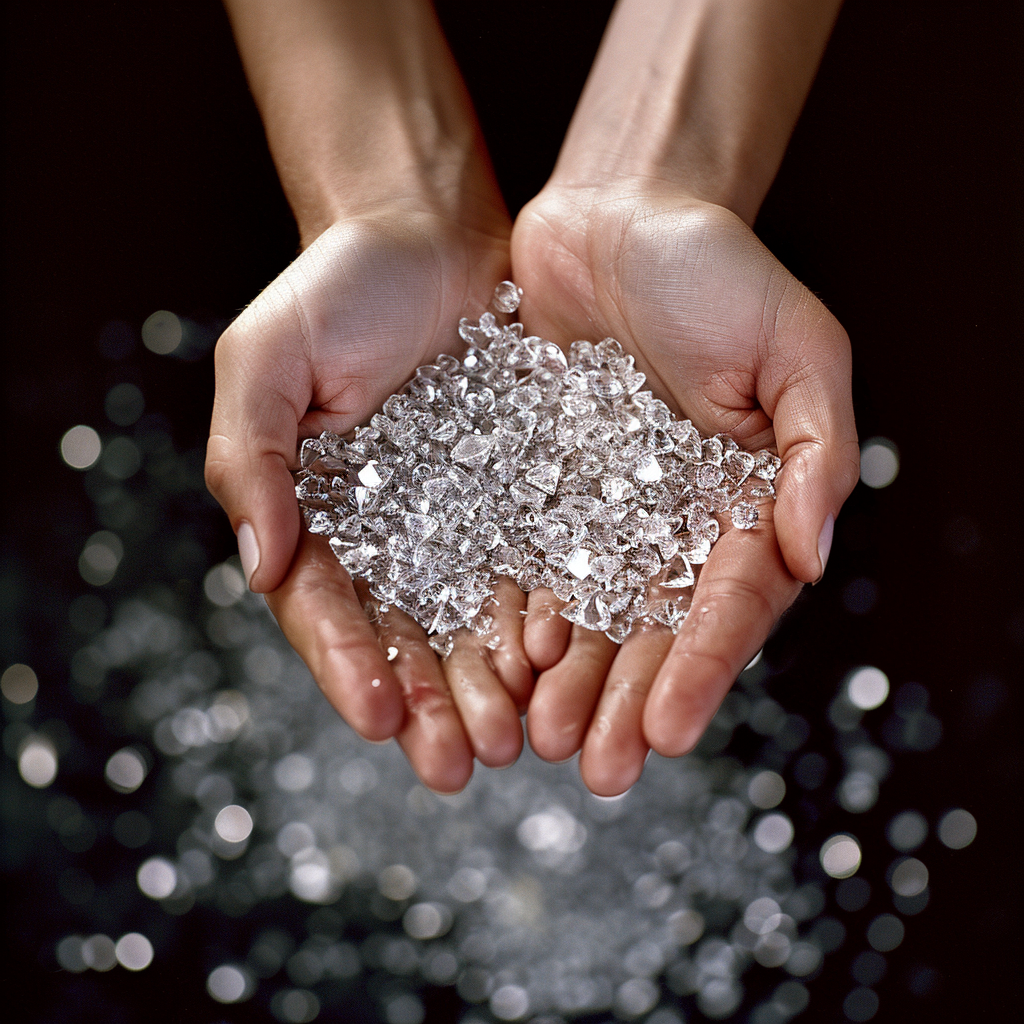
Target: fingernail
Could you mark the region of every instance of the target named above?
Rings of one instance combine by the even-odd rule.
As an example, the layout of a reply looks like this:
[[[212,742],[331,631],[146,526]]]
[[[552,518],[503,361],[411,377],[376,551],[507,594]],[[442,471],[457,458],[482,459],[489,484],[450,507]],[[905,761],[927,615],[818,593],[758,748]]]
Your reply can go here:
[[[834,516],[830,513],[826,518],[818,538],[818,553],[820,565],[820,571],[817,582],[821,579],[824,573],[832,544],[834,528]]]
[[[240,558],[247,585],[251,585],[251,578],[259,566],[260,558],[259,546],[254,530],[248,521],[243,521],[240,525],[237,532],[237,540]]]

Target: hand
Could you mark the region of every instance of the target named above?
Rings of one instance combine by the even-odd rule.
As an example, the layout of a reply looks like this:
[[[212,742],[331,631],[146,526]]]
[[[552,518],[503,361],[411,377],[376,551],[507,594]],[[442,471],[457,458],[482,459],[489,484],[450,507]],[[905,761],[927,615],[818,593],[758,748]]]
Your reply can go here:
[[[540,675],[527,713],[531,746],[543,757],[559,761],[581,749],[580,771],[593,792],[608,796],[625,791],[640,776],[649,747],[669,757],[685,753],[697,742],[734,679],[761,646],[804,582],[815,582],[825,569],[835,516],[858,478],[859,457],[850,390],[850,348],[845,332],[824,306],[771,256],[741,219],[722,207],[628,180],[615,190],[549,185],[519,216],[512,235],[514,280],[526,291],[521,316],[529,331],[562,343],[613,336],[633,355],[654,393],[705,433],[728,432],[745,448],[776,447],[783,462],[775,503],[762,502],[758,527],[750,531],[724,529],[698,579],[690,614],[676,637],[660,626],[636,632],[619,649],[601,634],[575,626],[553,613],[560,603],[547,591],[530,594],[524,634],[525,650]]]
[[[285,633],[334,707],[365,739],[382,741],[395,735],[425,785],[445,793],[462,789],[471,774],[473,754],[491,767],[508,764],[518,756],[523,741],[518,708],[526,703],[534,677],[522,649],[524,595],[510,583],[502,586],[493,613],[502,644],[492,653],[472,634],[463,634],[443,666],[414,620],[394,609],[373,626],[364,615],[361,596],[322,538],[302,530],[292,475],[299,441],[327,429],[342,433],[366,421],[422,365],[460,345],[455,327],[459,318],[486,309],[494,284],[508,273],[507,221],[496,218],[493,233],[469,229],[436,215],[404,209],[352,217],[328,228],[241,314],[219,341],[216,351],[217,388],[206,468],[208,486],[230,516],[250,588],[263,594]],[[385,650],[396,646],[398,656],[388,662]]]

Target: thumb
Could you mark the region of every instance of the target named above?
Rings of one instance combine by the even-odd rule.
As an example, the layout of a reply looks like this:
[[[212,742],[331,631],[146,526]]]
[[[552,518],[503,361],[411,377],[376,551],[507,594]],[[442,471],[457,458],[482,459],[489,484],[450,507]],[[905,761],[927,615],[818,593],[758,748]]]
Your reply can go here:
[[[852,400],[850,343],[843,328],[808,291],[804,293],[789,317],[776,317],[776,332],[766,377],[777,382],[760,401],[772,418],[783,467],[776,482],[777,494],[774,516],[779,545],[790,574],[804,583],[816,583],[821,577],[827,564],[835,519],[859,477],[859,453]]]
[[[277,588],[285,577],[294,556],[300,533],[300,516],[290,466],[295,462],[299,419],[310,401],[309,376],[297,323],[293,330],[284,318],[261,319],[258,338],[248,331],[245,313],[219,340],[215,353],[216,392],[205,469],[207,487],[227,513],[238,540],[239,552],[246,580],[253,591],[264,594]]]

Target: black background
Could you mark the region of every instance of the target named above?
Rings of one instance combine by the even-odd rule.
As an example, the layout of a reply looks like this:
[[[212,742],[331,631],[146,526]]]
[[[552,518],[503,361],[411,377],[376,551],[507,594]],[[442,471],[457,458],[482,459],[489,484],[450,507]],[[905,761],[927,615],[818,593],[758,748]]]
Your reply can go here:
[[[880,1021],[1008,1020],[1018,1005],[1021,846],[1013,833],[1020,815],[1019,686],[1024,630],[1020,575],[1020,183],[1019,23],[1012,3],[907,2],[848,3],[757,229],[764,241],[839,317],[852,337],[860,436],[884,435],[898,443],[903,466],[895,485],[881,492],[858,489],[841,518],[827,581],[803,598],[797,614],[820,626],[801,639],[802,685],[834,688],[834,666],[842,661],[880,664],[895,682],[924,682],[946,732],[936,752],[905,758],[885,792],[885,808],[919,805],[933,818],[946,807],[965,806],[979,819],[979,839],[964,852],[934,855],[931,906],[909,924],[900,964],[935,966],[941,977],[929,1000],[912,999],[898,970],[881,985]],[[274,173],[222,11],[216,3],[39,2],[7,6],[5,43],[4,494],[3,660],[57,665],[67,653],[63,606],[79,581],[60,539],[96,529],[76,478],[60,465],[56,444],[69,425],[103,421],[103,398],[111,384],[131,378],[144,386],[148,407],[166,415],[182,448],[202,443],[212,399],[212,363],[163,361],[140,347],[114,361],[110,321],[137,328],[155,308],[171,309],[215,331],[295,256],[297,237]],[[543,184],[600,36],[609,3],[486,5],[449,2],[438,5],[474,96],[510,206],[514,210]],[[38,994],[64,985],[50,954],[61,912],[48,881],[23,861],[9,863],[5,965],[11,1019],[71,1019],[56,1009],[32,1016]],[[214,1020],[212,1005],[196,997],[191,964],[129,978],[94,1019]],[[842,608],[844,584],[862,575],[876,581],[879,599],[870,614],[852,616]],[[206,543],[223,558],[232,542],[225,522]],[[74,716],[74,705],[53,697],[51,709]]]

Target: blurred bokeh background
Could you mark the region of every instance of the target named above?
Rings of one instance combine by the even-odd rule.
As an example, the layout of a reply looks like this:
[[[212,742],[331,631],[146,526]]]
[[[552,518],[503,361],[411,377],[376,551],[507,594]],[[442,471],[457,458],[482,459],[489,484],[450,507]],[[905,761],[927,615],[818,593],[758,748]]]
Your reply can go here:
[[[4,307],[3,515],[0,668],[29,665],[4,678],[2,775],[5,1017],[16,1021],[305,1019],[256,1001],[224,1008],[208,996],[208,973],[233,952],[230,934],[302,922],[309,909],[285,900],[239,915],[214,905],[176,913],[140,895],[134,874],[142,859],[173,849],[187,818],[157,787],[160,744],[136,745],[147,781],[130,801],[104,779],[108,758],[143,735],[130,715],[131,673],[98,669],[81,653],[134,594],[181,617],[211,598],[207,570],[233,555],[232,534],[201,486],[202,451],[213,391],[211,348],[223,325],[296,254],[297,239],[218,3],[40,2],[5,10]],[[1014,4],[904,2],[851,2],[843,12],[785,162],[756,227],[763,240],[839,317],[854,341],[858,430],[873,456],[842,517],[826,580],[803,597],[765,652],[772,696],[825,736],[831,699],[851,667],[878,665],[903,703],[873,731],[893,762],[880,794],[855,819],[866,852],[875,841],[877,905],[848,926],[851,937],[885,902],[886,826],[897,812],[916,808],[933,827],[950,808],[968,808],[979,826],[975,841],[955,852],[932,836],[920,856],[931,870],[928,907],[907,916],[906,936],[878,981],[878,1021],[1006,1020],[1012,1009],[1021,932],[1020,667],[1024,646],[1020,551],[1020,107],[1012,43],[1021,36]],[[451,1],[437,5],[475,98],[510,207],[516,209],[543,184],[612,5],[529,2],[501,9]],[[63,936],[145,933],[157,954],[145,970],[70,971],[55,953]],[[808,984],[813,999],[804,1020],[841,1020],[858,946],[852,937]],[[460,1020],[463,1002],[444,985],[424,997],[429,1020]],[[827,801],[803,807],[794,795],[791,817],[814,838]],[[378,1005],[370,978],[361,1015]],[[33,741],[37,761],[18,761]]]

